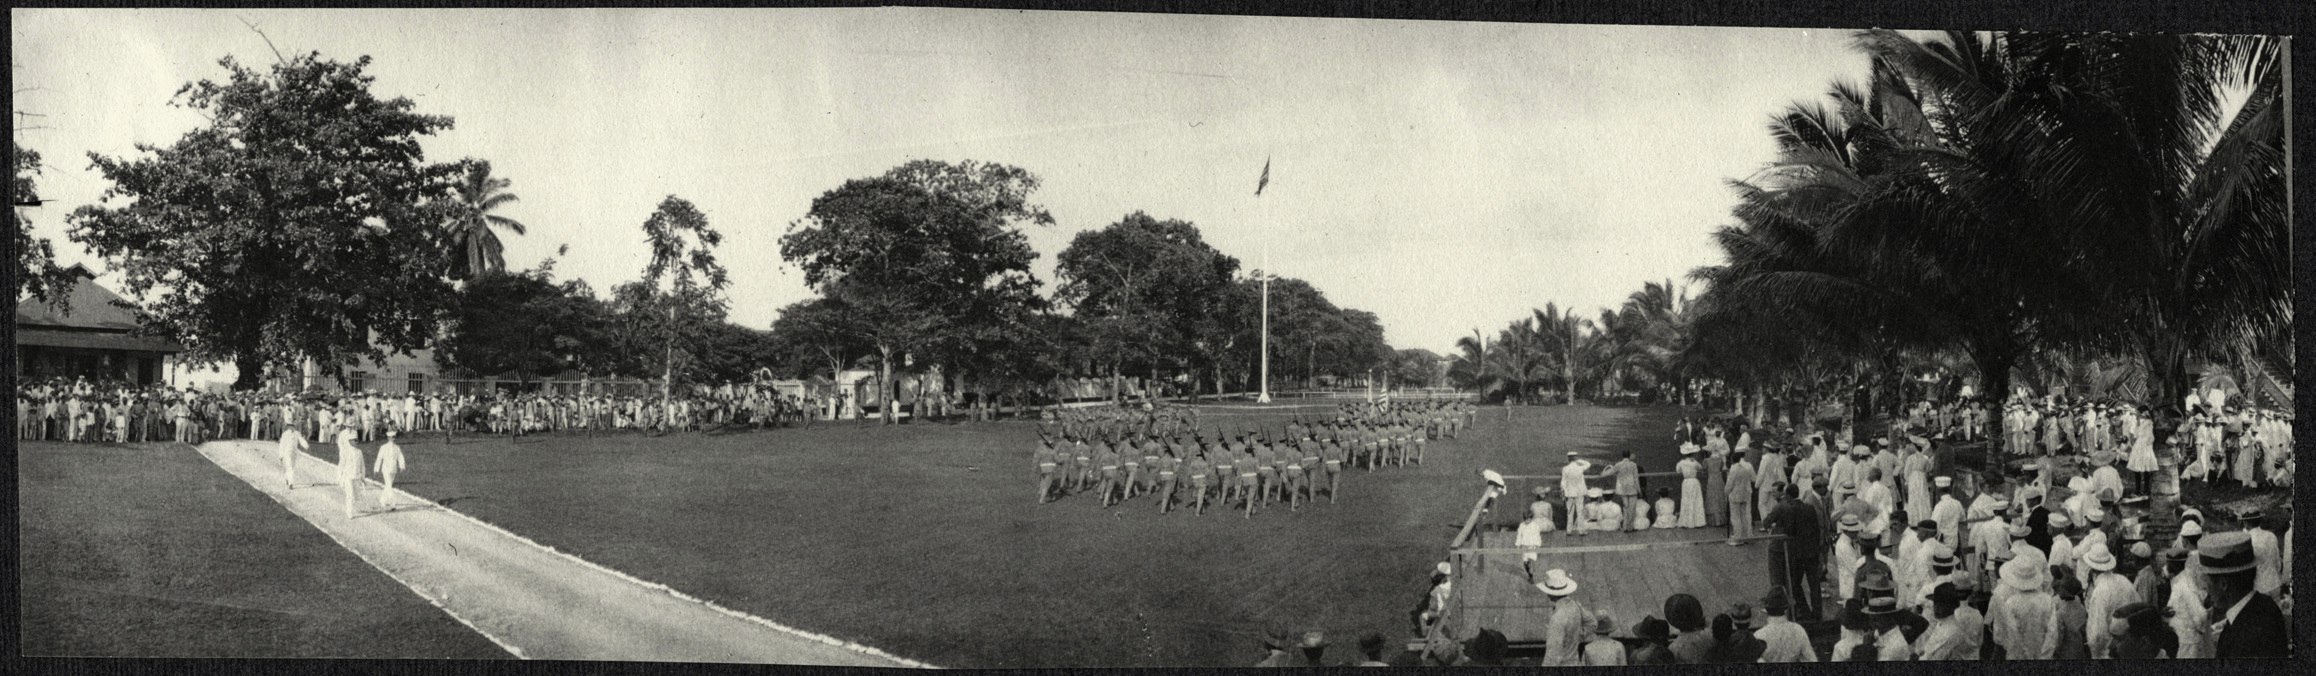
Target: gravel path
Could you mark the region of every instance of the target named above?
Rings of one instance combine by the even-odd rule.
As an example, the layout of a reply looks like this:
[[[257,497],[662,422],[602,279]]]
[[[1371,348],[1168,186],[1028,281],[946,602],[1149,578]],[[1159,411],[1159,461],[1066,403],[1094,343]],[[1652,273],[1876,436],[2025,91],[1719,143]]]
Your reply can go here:
[[[725,609],[548,548],[454,511],[402,493],[397,510],[377,511],[378,485],[369,481],[357,494],[355,519],[345,518],[332,464],[312,455],[299,456],[296,488],[283,486],[277,450],[272,443],[240,441],[205,444],[200,454],[288,508],[360,557],[518,657],[533,659],[771,663],[890,667],[929,666],[842,641],[783,627],[760,618]]]

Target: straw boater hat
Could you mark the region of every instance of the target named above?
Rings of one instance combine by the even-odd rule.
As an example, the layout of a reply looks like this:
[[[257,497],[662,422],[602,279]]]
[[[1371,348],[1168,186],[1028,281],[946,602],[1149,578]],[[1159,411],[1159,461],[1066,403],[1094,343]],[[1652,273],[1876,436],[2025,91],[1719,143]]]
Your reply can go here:
[[[1941,543],[1932,544],[1930,562],[1932,566],[1952,568],[1958,564],[1958,560],[1950,549]]]
[[[1952,477],[1945,475],[1940,475],[1932,478],[1932,484],[1938,488],[1948,488],[1952,486]]]
[[[1887,616],[1899,612],[1897,600],[1894,596],[1877,596],[1866,601],[1864,613],[1869,616]]]
[[[1304,649],[1323,648],[1329,646],[1329,642],[1321,630],[1310,630],[1303,634],[1299,646]]]
[[[2104,542],[2096,542],[2091,546],[2090,550],[2081,557],[2082,562],[2091,569],[2095,571],[2104,572],[2113,570],[2118,563]]]
[[[1543,581],[1535,583],[1536,587],[1548,595],[1556,598],[1564,597],[1577,591],[1578,585],[1563,569],[1554,568],[1547,571]]]
[[[2250,535],[2243,531],[2213,533],[2198,542],[2197,554],[2205,574],[2212,575],[2235,573],[2251,570],[2256,564],[2250,544]]]
[[[1863,523],[1856,513],[1845,513],[1841,517],[1838,523],[1839,530],[1843,532],[1859,532],[1863,530]]]

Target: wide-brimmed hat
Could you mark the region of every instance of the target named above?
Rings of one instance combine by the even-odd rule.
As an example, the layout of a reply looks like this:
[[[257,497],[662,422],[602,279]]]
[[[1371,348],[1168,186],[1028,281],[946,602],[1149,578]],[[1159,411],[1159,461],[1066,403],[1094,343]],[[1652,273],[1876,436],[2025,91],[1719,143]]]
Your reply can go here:
[[[1693,443],[1685,442],[1680,445],[1678,451],[1680,455],[1689,455],[1699,452],[1703,448]]]
[[[1605,636],[1613,633],[1616,627],[1613,619],[1610,614],[1605,611],[1599,611],[1594,615],[1592,623],[1592,632],[1597,635]]]
[[[1452,574],[1452,567],[1450,563],[1445,561],[1437,562],[1434,570],[1436,574],[1443,575],[1448,575]]]
[[[1331,645],[1322,630],[1311,630],[1303,633],[1298,647],[1307,649],[1318,648],[1323,648]]]
[[[1744,602],[1738,602],[1733,605],[1727,613],[1731,620],[1741,627],[1748,627],[1755,619],[1756,615],[1751,604]]]
[[[2250,543],[2249,533],[2241,531],[2213,533],[2198,542],[2197,553],[2204,573],[2214,575],[2240,572],[2252,569],[2256,564]]]
[[[1870,455],[1872,452],[1870,448],[1863,444],[1855,444],[1851,449],[1851,454],[1855,456],[1861,456]]]
[[[2066,513],[2062,512],[2051,512],[2048,516],[2048,523],[2051,528],[2064,528],[2069,527],[2072,523]]]
[[[2015,558],[2002,565],[1998,570],[2001,584],[2018,591],[2027,591],[2039,589],[2043,583],[2045,567],[2037,565],[2031,559]]]
[[[1895,614],[1900,610],[1897,600],[1894,596],[1877,596],[1867,599],[1862,610],[1867,616],[1885,616]]]
[[[2154,552],[2150,544],[2144,541],[2138,541],[2132,543],[2128,551],[2131,556],[2141,559],[2147,559],[2152,558]]]
[[[1647,616],[1636,624],[1632,629],[1633,636],[1645,640],[1663,640],[1671,637],[1671,626],[1665,621],[1653,616]]]
[[[1760,599],[1761,608],[1767,611],[1776,612],[1790,609],[1792,605],[1790,594],[1784,586],[1773,586],[1769,592]]]
[[[1842,515],[1838,523],[1839,530],[1843,532],[1858,532],[1863,530],[1863,523],[1856,513],[1847,513]]]
[[[2199,521],[2182,521],[2178,529],[2178,535],[2181,537],[2200,537],[2204,532]]]
[[[1574,593],[1578,588],[1578,583],[1574,580],[1562,569],[1555,568],[1547,571],[1543,580],[1535,583],[1536,588],[1553,597],[1562,597]]]
[[[1932,478],[1932,484],[1938,488],[1947,488],[1952,486],[1952,477],[1945,475],[1940,475]]]
[[[1505,480],[1500,474],[1493,470],[1483,469],[1481,474],[1485,482],[1495,487],[1502,488],[1506,486]]]
[[[1931,565],[1935,567],[1953,567],[1958,565],[1959,560],[1950,549],[1941,544],[1934,544],[1935,549],[1931,550],[1929,560]]]
[[[2081,556],[2081,560],[2086,566],[2095,571],[2104,572],[2113,570],[2118,562],[2104,542],[2095,542],[2087,552]]]
[[[2090,506],[2083,511],[2082,518],[2084,524],[2089,525],[2102,523],[2105,519],[2106,513],[2102,508],[2095,506]]]
[[[2031,534],[2032,529],[2024,520],[2020,520],[2011,524],[2008,531],[2008,535],[2013,538],[2022,538]]]

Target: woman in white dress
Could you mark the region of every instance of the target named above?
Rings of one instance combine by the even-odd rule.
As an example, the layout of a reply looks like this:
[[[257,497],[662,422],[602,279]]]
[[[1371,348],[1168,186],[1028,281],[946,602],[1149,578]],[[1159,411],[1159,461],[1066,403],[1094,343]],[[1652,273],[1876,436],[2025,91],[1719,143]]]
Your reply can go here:
[[[1696,451],[1694,447],[1684,448],[1684,458],[1675,466],[1682,478],[1680,508],[1678,526],[1682,528],[1701,528],[1707,525],[1702,483],[1699,478],[1703,466],[1695,459]]]
[[[2126,439],[2129,449],[2125,468],[2134,473],[2136,486],[2135,495],[2149,495],[2152,490],[2152,473],[2161,468],[2154,450],[2154,421],[2143,409],[2132,421]]]
[[[2235,480],[2249,489],[2259,487],[2262,476],[2260,469],[2260,457],[2264,446],[2256,429],[2247,427],[2237,440],[2238,450],[2232,469]]]
[[[1655,503],[1656,514],[1654,528],[1663,529],[1678,527],[1678,509],[1670,488],[1659,488],[1658,497]]]

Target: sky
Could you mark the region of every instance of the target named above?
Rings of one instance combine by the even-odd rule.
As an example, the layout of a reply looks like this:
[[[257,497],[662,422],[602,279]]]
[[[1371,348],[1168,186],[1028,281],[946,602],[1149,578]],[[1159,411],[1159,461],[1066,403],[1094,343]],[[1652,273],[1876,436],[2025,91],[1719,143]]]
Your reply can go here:
[[[1054,259],[1075,233],[1105,226],[1136,210],[1195,223],[1210,243],[1252,267],[1309,280],[1339,305],[1377,312],[1393,345],[1450,353],[1457,337],[1496,330],[1548,302],[1597,314],[1651,281],[1675,280],[1720,258],[1708,235],[1731,220],[1728,180],[1745,178],[1772,158],[1768,119],[1790,101],[1820,99],[1835,79],[1862,80],[1868,65],[1848,47],[1850,30],[1651,27],[892,8],[677,10],[11,10],[11,58],[19,121],[18,142],[44,155],[40,208],[24,210],[63,261],[105,267],[65,236],[69,211],[98,200],[108,184],[88,167],[87,154],[132,155],[137,143],[167,145],[206,120],[169,102],[186,82],[225,78],[222,56],[256,67],[308,50],[345,62],[370,55],[375,94],[412,98],[419,112],[455,117],[455,128],[423,141],[429,161],[486,158],[522,199],[499,212],[527,224],[529,235],[508,237],[508,267],[529,269],[568,245],[555,273],[586,280],[600,292],[640,276],[648,257],[640,226],[664,196],[692,200],[727,238],[718,255],[731,271],[732,320],[765,329],[781,306],[811,297],[798,270],[779,259],[778,239],[820,193],[917,158],[1019,165],[1043,179],[1035,197],[1059,223],[1027,230],[1050,294]],[[1267,159],[1272,182],[1258,199],[1253,188]]]

